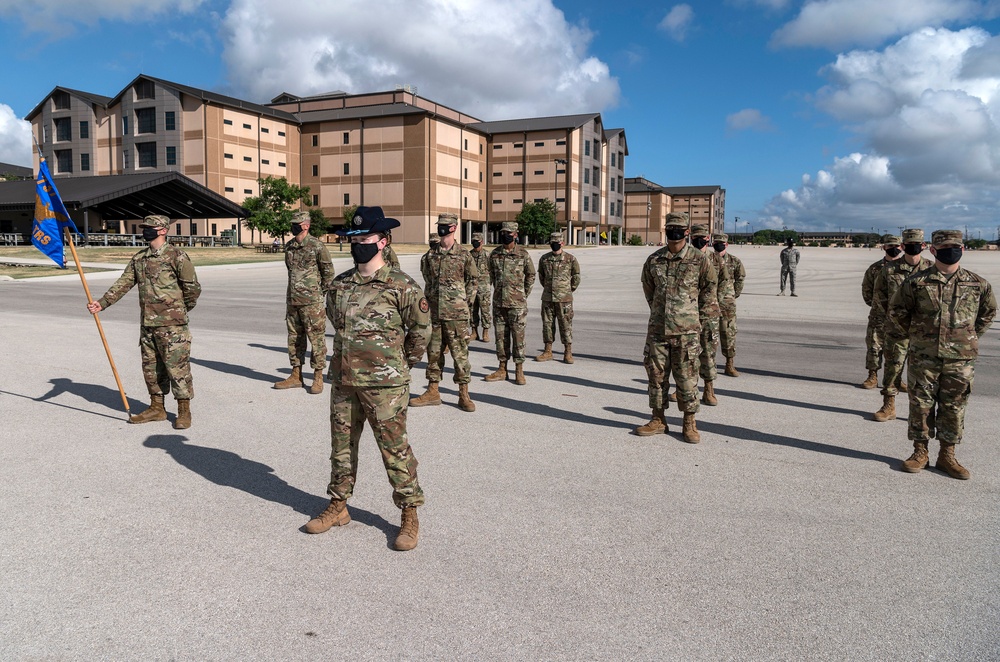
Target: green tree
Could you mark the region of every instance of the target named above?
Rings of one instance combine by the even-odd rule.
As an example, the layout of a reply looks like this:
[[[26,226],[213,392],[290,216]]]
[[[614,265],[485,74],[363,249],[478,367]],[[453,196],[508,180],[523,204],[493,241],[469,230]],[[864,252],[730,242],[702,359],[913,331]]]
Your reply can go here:
[[[521,211],[516,218],[519,236],[528,238],[532,244],[547,243],[548,237],[556,228],[555,219],[556,211],[554,203],[546,198],[539,202],[528,203],[524,204]],[[544,241],[539,241],[540,237]]]
[[[298,202],[310,206],[309,187],[303,187],[290,183],[286,178],[268,176],[258,180],[260,187],[260,195],[246,198],[242,206],[250,213],[243,223],[252,231],[266,232],[272,236],[283,237],[290,232],[292,218],[297,209]],[[311,226],[311,234],[316,229]]]
[[[969,239],[965,241],[965,246],[970,249],[981,249],[985,247],[988,242],[982,239]]]
[[[627,245],[634,246],[641,246],[645,244],[642,237],[637,234],[631,234],[627,241]]]
[[[323,214],[322,210],[316,207],[310,207],[308,211],[310,216],[310,234],[316,237],[320,237],[330,232],[331,224],[330,220]]]

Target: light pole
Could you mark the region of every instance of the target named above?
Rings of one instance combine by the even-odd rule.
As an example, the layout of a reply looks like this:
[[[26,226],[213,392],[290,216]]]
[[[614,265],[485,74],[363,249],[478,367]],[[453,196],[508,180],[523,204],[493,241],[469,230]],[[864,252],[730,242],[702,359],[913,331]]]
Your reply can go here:
[[[738,216],[735,216],[734,219],[734,226],[733,226],[736,232],[738,232],[738,225],[740,220]],[[723,235],[725,232],[725,226],[723,221]]]
[[[560,165],[566,165],[568,160],[558,158],[553,160],[555,164],[554,173],[554,197],[553,199],[556,225],[557,230],[558,228],[558,170]],[[572,244],[572,236],[567,236],[567,244]],[[569,229],[567,226],[567,234],[570,234]]]

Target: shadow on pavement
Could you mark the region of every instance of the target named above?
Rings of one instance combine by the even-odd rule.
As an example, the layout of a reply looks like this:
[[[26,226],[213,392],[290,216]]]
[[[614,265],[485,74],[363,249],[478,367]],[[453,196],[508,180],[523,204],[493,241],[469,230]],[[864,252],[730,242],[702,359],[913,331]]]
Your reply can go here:
[[[89,409],[85,409],[46,400],[42,400],[25,395],[4,390],[0,390],[0,395],[6,395],[44,403],[45,404],[102,417],[110,418],[116,420],[122,420],[125,416],[124,410],[121,417],[96,412]],[[130,407],[132,406],[130,401]],[[141,405],[136,406],[141,407]]]
[[[281,353],[287,355],[288,351],[287,347],[271,346],[261,344],[257,343],[248,343],[247,347],[258,349],[262,349]]]
[[[754,375],[815,382],[836,384],[852,386],[857,386],[854,382],[845,381],[805,375],[798,375],[764,370],[752,368],[738,367],[739,372]]]
[[[49,380],[52,386],[48,392],[34,399],[39,402],[46,402],[50,404],[59,404],[48,401],[64,393],[69,393],[89,402],[117,411],[123,411],[121,393],[116,389],[100,385],[85,383],[78,383],[66,378],[54,378]],[[128,405],[132,412],[146,407],[143,403],[128,396]]]
[[[190,363],[221,372],[259,381],[272,383],[279,380],[276,374],[283,373],[287,375],[291,373],[291,369],[287,367],[277,370],[275,374],[271,374],[260,372],[246,366],[211,360],[197,358],[191,357]]]
[[[721,396],[774,404],[790,406],[829,412],[834,413],[858,416],[867,419],[871,417],[872,412],[862,411],[798,401],[761,395],[759,394],[721,389],[716,388],[715,393]]]
[[[623,422],[610,420],[576,412],[567,411],[546,405],[509,398],[492,394],[487,392],[476,391],[470,393],[472,400],[477,403],[489,404],[508,409],[546,417],[618,429],[629,429],[633,426]],[[439,387],[440,392],[457,396],[457,390]],[[485,373],[473,373],[473,376],[481,378]],[[483,384],[484,389],[494,385]],[[507,384],[513,386],[512,378]]]
[[[554,374],[548,374],[534,371],[530,371],[526,368],[529,364],[526,360],[525,365],[525,374],[526,378],[536,378],[560,382],[584,387],[604,389],[618,392],[645,395],[649,392],[645,389],[639,389],[599,382],[592,380],[566,375]]]

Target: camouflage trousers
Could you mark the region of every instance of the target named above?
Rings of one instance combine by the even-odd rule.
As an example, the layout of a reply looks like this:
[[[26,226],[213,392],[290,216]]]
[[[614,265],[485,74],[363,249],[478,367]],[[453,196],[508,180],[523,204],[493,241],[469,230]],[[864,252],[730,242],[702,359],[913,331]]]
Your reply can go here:
[[[902,374],[904,364],[907,359],[909,344],[908,338],[899,339],[890,335],[884,337],[884,345],[883,349],[884,361],[883,386],[881,390],[881,394],[895,396],[898,392],[897,384]]]
[[[682,412],[696,413],[699,409],[697,384],[698,378],[699,355],[701,351],[701,343],[697,334],[666,336],[647,334],[644,356],[644,365],[646,369],[648,380],[649,405],[651,409],[667,409],[669,402],[665,396],[667,392],[671,372],[677,385],[678,407]]]
[[[507,361],[508,357],[512,357],[517,364],[523,363],[525,359],[525,335],[527,312],[526,308],[493,307],[496,348],[496,352],[500,365],[504,365]]]
[[[307,347],[307,340],[312,347],[311,366],[314,371],[323,371],[326,365],[327,348],[326,339],[326,316],[324,303],[318,303],[300,306],[286,306],[286,324],[288,333],[287,342],[290,364],[293,368],[303,366]]]
[[[141,327],[139,344],[141,353],[143,375],[149,395],[167,395],[173,387],[174,398],[180,400],[193,398],[193,385],[189,361],[192,338],[187,325],[173,325],[175,326]]]
[[[791,294],[795,292],[795,286],[796,270],[787,268],[782,266],[780,276],[780,291],[784,293],[786,286],[786,279],[790,287]]]
[[[875,317],[870,315],[868,321],[866,336],[866,369],[869,371],[877,371],[882,368],[883,358],[883,349],[886,341],[885,334],[885,320],[881,317]]]
[[[965,411],[974,380],[974,359],[945,359],[930,357],[911,351],[908,357],[908,382],[909,396],[908,439],[915,441],[925,441],[934,436],[943,443],[959,444],[963,438]]]
[[[719,321],[719,328],[720,342],[723,355],[727,358],[734,358],[736,354],[737,319],[735,313],[729,314],[724,313]]]
[[[574,314],[572,302],[550,302],[542,301],[541,307],[543,342],[549,344],[554,342],[556,327],[558,321],[560,338],[563,345],[572,345],[572,323]]]
[[[720,318],[711,318],[701,320],[702,327],[699,340],[701,346],[699,374],[704,381],[714,381],[717,377],[716,355],[719,347],[720,323]]]
[[[491,287],[479,284],[477,295],[472,302],[471,309],[471,314],[472,328],[477,329],[481,327],[487,329],[492,326],[491,303]]]
[[[445,364],[444,344],[448,347],[453,358],[455,370],[454,379],[455,384],[468,384],[470,380],[471,365],[469,361],[468,350],[470,331],[468,320],[440,320],[432,323],[432,332],[427,349],[427,364],[426,375],[428,382],[440,382]]]
[[[335,383],[331,391],[330,416],[332,448],[331,459],[331,479],[327,492],[334,499],[346,500],[352,496],[357,474],[359,440],[366,420],[372,428],[393,493],[393,501],[398,508],[424,505],[424,495],[417,479],[417,461],[408,443],[406,429],[406,418],[410,386],[379,388],[359,388],[342,386]]]

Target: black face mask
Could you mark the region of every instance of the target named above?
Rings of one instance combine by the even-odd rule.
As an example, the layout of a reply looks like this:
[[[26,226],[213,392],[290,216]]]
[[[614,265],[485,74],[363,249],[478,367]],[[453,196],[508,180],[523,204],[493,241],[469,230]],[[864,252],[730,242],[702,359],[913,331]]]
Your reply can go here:
[[[364,264],[369,262],[381,251],[378,247],[378,242],[372,243],[351,243],[351,254],[356,264]]]
[[[502,245],[507,245],[513,242],[514,240],[513,234],[508,232],[500,232],[500,241]]]
[[[553,252],[558,252],[561,248],[562,244],[561,244],[557,242],[550,242],[550,247]]]
[[[901,249],[897,246],[891,246],[893,247],[886,248],[885,251],[888,256],[894,258],[900,255]]]
[[[693,246],[699,250],[707,246],[709,242],[708,238],[704,237],[695,237],[691,240]]]
[[[961,259],[963,251],[962,247],[958,246],[952,246],[948,247],[936,249],[935,256],[937,260],[947,265],[952,265],[957,263]]]
[[[472,244],[473,248],[477,249],[481,246],[481,242],[477,240],[472,240]]]
[[[666,236],[668,240],[673,241],[678,241],[684,239],[686,231],[685,228],[676,227],[666,228]]]
[[[922,245],[918,243],[905,243],[903,249],[907,255],[914,256],[920,255],[923,251]]]
[[[717,242],[713,244],[713,247],[715,251],[720,253],[726,250],[727,244],[723,242]]]
[[[302,228],[301,224],[297,223],[291,223],[291,235],[298,236],[302,232]]]
[[[150,242],[156,239],[159,235],[158,228],[152,227],[143,227],[142,230],[142,236],[145,241]]]
[[[437,233],[439,237],[444,237],[452,233],[450,229],[451,226],[447,225],[437,225]]]

